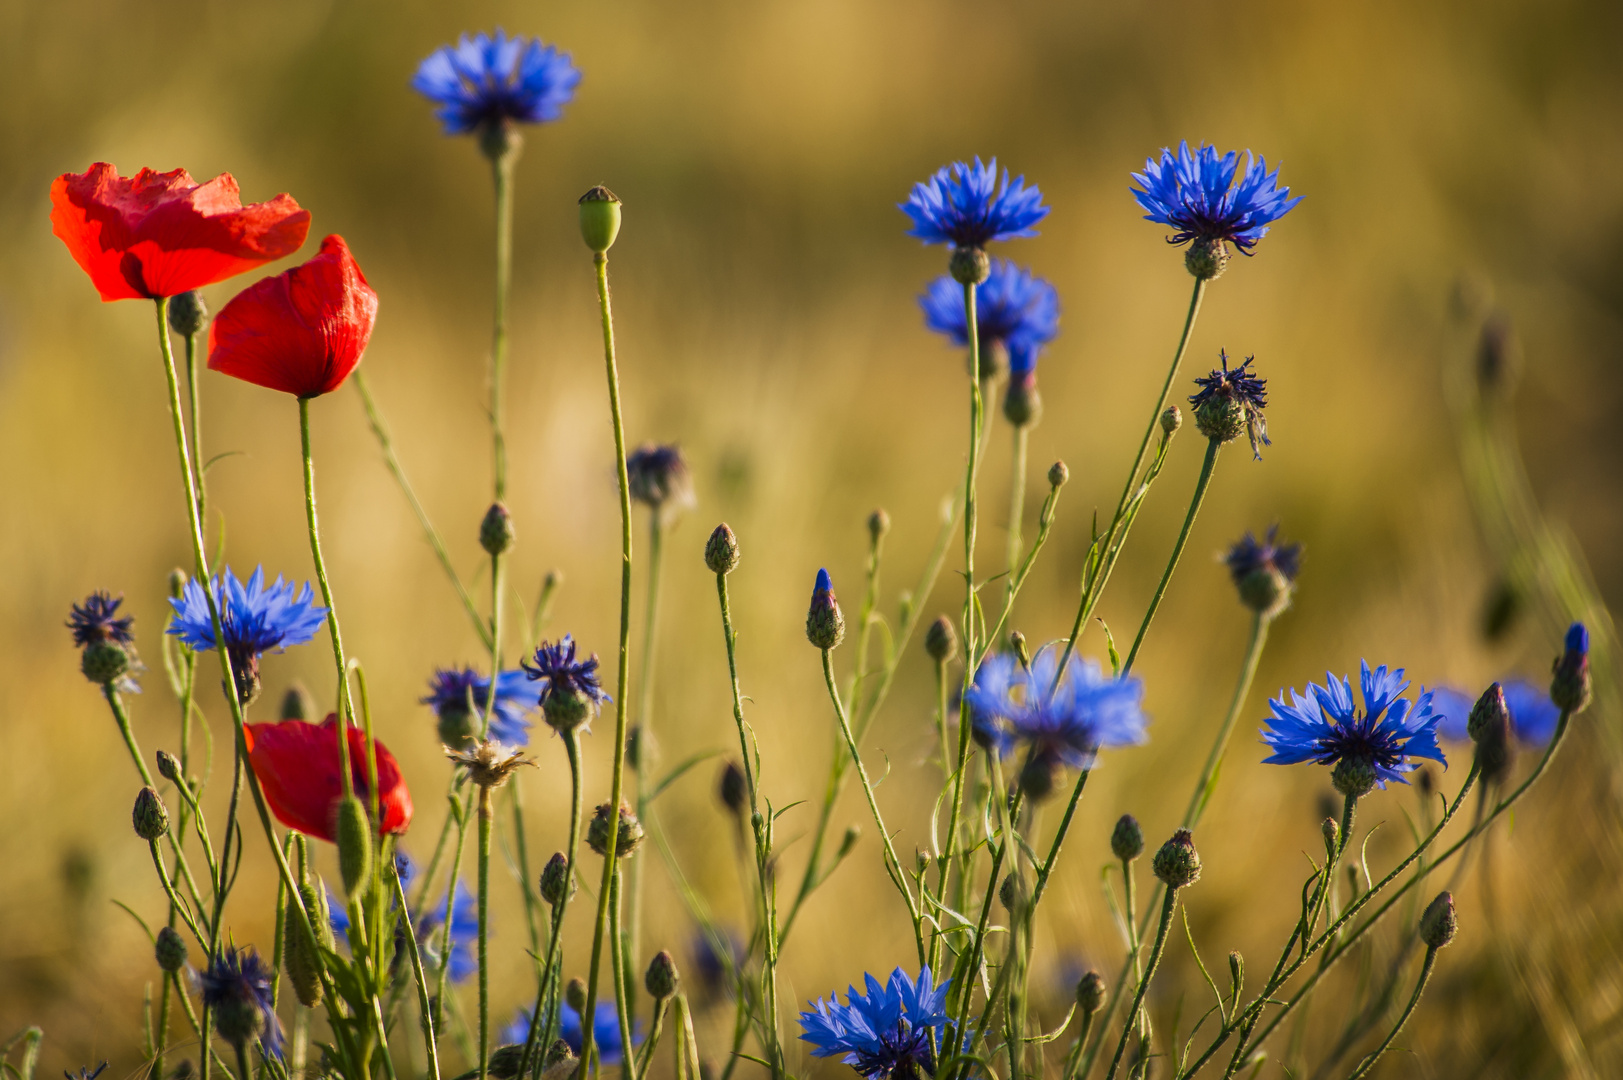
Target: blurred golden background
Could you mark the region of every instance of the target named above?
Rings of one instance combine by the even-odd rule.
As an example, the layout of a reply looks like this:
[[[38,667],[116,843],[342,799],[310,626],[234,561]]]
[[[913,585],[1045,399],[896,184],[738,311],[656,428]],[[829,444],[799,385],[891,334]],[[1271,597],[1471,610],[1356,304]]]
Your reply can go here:
[[[1208,965],[1238,947],[1258,966],[1286,932],[1317,836],[1324,771],[1265,767],[1252,735],[1270,693],[1372,660],[1474,689],[1510,670],[1541,679],[1559,641],[1531,617],[1486,643],[1482,609],[1499,576],[1462,484],[1445,372],[1470,359],[1481,314],[1497,307],[1518,324],[1526,355],[1512,422],[1543,512],[1587,554],[1601,597],[1623,598],[1619,353],[1623,246],[1623,8],[1591,2],[1303,4],[850,2],[568,3],[9,3],[0,12],[0,525],[0,1032],[43,1024],[47,1074],[111,1057],[117,1076],[137,1069],[142,985],[157,974],[142,933],[114,899],[156,918],[161,895],[127,817],[137,783],[61,624],[71,602],[100,587],[124,594],[151,671],[133,708],[146,752],[174,744],[175,709],[157,664],[166,574],[190,559],[149,306],[101,303],[47,224],[50,179],[96,162],[236,175],[248,200],[290,191],[315,216],[310,241],[342,232],[382,300],[365,369],[419,492],[469,578],[490,483],[485,378],[491,287],[489,171],[469,138],[446,138],[408,82],[419,59],[460,32],[503,26],[568,48],[585,77],[562,122],[530,131],[518,171],[509,430],[516,586],[529,602],[549,567],[564,575],[549,628],[609,658],[616,638],[618,520],[590,259],[576,236],[576,196],[606,182],[626,203],[611,263],[629,439],[680,442],[695,470],[699,504],[669,542],[656,726],[663,763],[734,745],[722,638],[701,544],[718,520],[738,530],[744,562],[732,579],[742,678],[774,802],[817,798],[831,749],[832,717],[802,622],[814,572],[827,565],[850,613],[860,598],[867,512],[890,511],[883,611],[917,575],[963,463],[963,357],[923,329],[914,298],[945,258],[904,235],[908,186],[948,160],[988,154],[1040,185],[1053,209],[1039,237],[996,250],[1053,280],[1065,305],[1062,333],[1039,367],[1047,415],[1032,436],[1029,537],[1047,463],[1070,464],[1059,525],[1013,620],[1034,641],[1067,632],[1092,509],[1109,513],[1180,325],[1190,283],[1180,258],[1128,197],[1128,173],[1180,138],[1264,153],[1303,203],[1210,290],[1180,387],[1227,348],[1269,379],[1271,449],[1259,465],[1230,450],[1141,660],[1153,741],[1106,757],[1089,787],[1039,944],[1053,985],[1040,1010],[1055,1025],[1079,963],[1114,973],[1123,953],[1098,886],[1111,823],[1131,810],[1156,844],[1176,822],[1234,682],[1248,623],[1214,554],[1271,521],[1308,547],[1298,600],[1275,632],[1199,840],[1207,874],[1186,899]],[[1544,783],[1458,882],[1462,931],[1382,1076],[1615,1076],[1623,1072],[1619,818],[1604,710],[1591,711]],[[312,407],[328,560],[350,650],[367,664],[384,739],[400,758],[419,810],[407,845],[425,855],[442,818],[445,766],[421,693],[434,666],[481,661],[481,651],[346,388]],[[233,567],[311,577],[300,502],[296,408],[286,397],[210,374],[203,380],[205,456],[234,451],[209,477]],[[904,914],[883,878],[871,824],[854,856],[813,899],[784,956],[785,1009],[910,959]],[[866,749],[902,851],[922,843],[935,782],[929,665],[916,640]],[[659,808],[682,868],[725,920],[743,920],[728,831],[708,761],[671,789]],[[1183,434],[1098,613],[1129,639],[1169,551],[1200,461],[1199,439]],[[525,777],[535,867],[562,841],[568,785],[561,745],[537,725],[542,771]],[[506,886],[495,906],[499,1018],[530,995],[518,889]],[[229,917],[236,940],[269,946],[272,876],[253,830]],[[689,969],[692,927],[650,848],[647,949],[669,946]],[[1338,1027],[1333,986],[1300,1046],[1279,1035],[1263,1075],[1313,1075]],[[982,560],[1001,565],[1010,443],[1000,418],[985,472]],[[294,678],[330,696],[330,655],[320,641],[265,660],[265,715]],[[1368,800],[1372,865],[1400,857],[1416,795],[1395,789]],[[1185,1028],[1199,987],[1185,942],[1174,942],[1155,1005],[1164,1025],[1186,991]],[[607,798],[608,720],[589,739],[589,799]],[[211,798],[223,800],[229,766],[223,702],[207,697],[219,757]],[[954,554],[925,612],[958,612]],[[581,967],[591,928],[579,905],[566,975]],[[705,1056],[724,1053],[725,1008],[706,1015]],[[847,791],[834,823],[867,822],[859,792]],[[810,806],[790,812],[779,835],[810,831]],[[205,290],[217,311],[248,277]],[[797,881],[806,840],[783,856]]]

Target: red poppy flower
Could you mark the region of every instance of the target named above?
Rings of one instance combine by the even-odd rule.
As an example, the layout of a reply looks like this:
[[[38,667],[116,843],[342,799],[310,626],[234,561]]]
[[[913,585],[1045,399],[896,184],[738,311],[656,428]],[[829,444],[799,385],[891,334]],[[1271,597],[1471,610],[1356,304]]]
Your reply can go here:
[[[124,179],[110,163],[96,163],[84,174],[62,174],[51,188],[53,232],[63,241],[105,301],[172,296],[209,285],[293,253],[305,242],[311,216],[286,193],[266,202],[242,206],[237,183],[228,172],[200,186],[182,168],[164,174],[143,168],[136,176]]]
[[[324,238],[319,254],[308,262],[248,287],[231,300],[214,320],[209,331],[209,369],[306,399],[335,390],[359,362],[374,327],[378,301],[342,238],[335,235]]]
[[[297,719],[244,725],[249,761],[272,812],[285,826],[310,836],[335,843],[335,819],[342,795],[336,715],[330,714],[320,726]],[[414,813],[411,797],[393,756],[380,740],[376,746],[383,833],[404,833]],[[360,729],[347,728],[353,788],[364,805],[370,806],[365,736]]]

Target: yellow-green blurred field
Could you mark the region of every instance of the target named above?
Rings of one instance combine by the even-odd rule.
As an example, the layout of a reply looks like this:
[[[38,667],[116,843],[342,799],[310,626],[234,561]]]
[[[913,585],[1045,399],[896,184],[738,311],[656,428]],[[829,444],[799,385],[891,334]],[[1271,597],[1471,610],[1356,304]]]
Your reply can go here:
[[[342,232],[382,300],[365,367],[413,479],[466,577],[478,571],[477,524],[490,499],[486,387],[492,231],[488,170],[468,139],[446,139],[408,83],[418,59],[462,31],[502,26],[564,45],[586,76],[563,122],[530,132],[518,170],[510,433],[516,586],[529,602],[550,567],[564,574],[549,628],[607,657],[617,634],[618,517],[591,265],[575,231],[578,194],[606,182],[626,203],[611,264],[629,438],[680,442],[694,466],[699,503],[669,542],[656,723],[661,762],[734,745],[723,643],[701,545],[715,522],[730,522],[744,550],[733,584],[742,677],[775,803],[817,798],[832,748],[831,712],[802,623],[813,574],[826,565],[851,612],[859,598],[869,510],[889,510],[884,612],[918,573],[963,466],[963,358],[921,327],[914,298],[944,257],[908,238],[897,204],[914,181],[953,158],[989,154],[1041,185],[1053,210],[1039,238],[1005,248],[1060,288],[1064,331],[1039,368],[1047,414],[1032,436],[1029,535],[1047,463],[1070,464],[1059,525],[1013,620],[1034,641],[1068,630],[1091,511],[1109,515],[1180,325],[1190,278],[1126,190],[1147,155],[1184,138],[1264,153],[1304,202],[1210,290],[1182,382],[1227,351],[1255,357],[1270,390],[1269,453],[1228,452],[1141,661],[1153,741],[1106,757],[1090,785],[1039,937],[1046,1025],[1058,1023],[1078,963],[1114,971],[1123,952],[1098,886],[1111,822],[1131,810],[1156,842],[1175,825],[1234,681],[1249,621],[1214,555],[1244,531],[1275,522],[1308,547],[1297,605],[1279,622],[1199,841],[1207,868],[1187,907],[1207,963],[1238,947],[1261,969],[1286,932],[1329,787],[1322,769],[1265,767],[1253,734],[1272,691],[1375,661],[1476,689],[1509,670],[1542,679],[1559,641],[1531,616],[1491,647],[1480,632],[1484,599],[1498,575],[1463,485],[1445,373],[1474,349],[1476,324],[1453,299],[1462,275],[1519,324],[1526,358],[1512,417],[1543,512],[1585,552],[1602,598],[1623,599],[1622,387],[1623,9],[1600,2],[1418,4],[810,2],[608,3],[9,3],[0,5],[0,922],[0,1036],[32,1022],[46,1028],[45,1076],[110,1057],[118,1076],[137,1070],[142,987],[157,974],[141,931],[114,900],[156,917],[162,896],[127,818],[137,783],[98,693],[81,678],[63,623],[70,602],[99,587],[124,593],[151,671],[133,707],[143,748],[173,747],[176,708],[156,667],[167,572],[190,559],[150,306],[100,303],[47,224],[50,179],[96,162],[236,175],[247,199],[291,192],[314,216],[311,238]],[[1586,713],[1548,778],[1457,879],[1462,931],[1381,1076],[1601,1077],[1623,1075],[1623,902],[1615,712]],[[419,808],[407,845],[425,854],[443,817],[446,767],[421,693],[434,665],[480,661],[481,650],[346,388],[312,406],[327,553],[349,648],[367,664],[383,738],[400,758]],[[205,456],[233,451],[209,475],[233,567],[311,577],[301,507],[296,408],[288,398],[209,374],[203,383]],[[868,825],[855,855],[812,900],[784,955],[785,1003],[799,1003],[910,959],[905,915],[885,880],[860,791],[847,791],[834,820]],[[929,663],[916,643],[867,747],[901,852],[923,843],[935,782]],[[729,831],[707,761],[663,797],[658,811],[684,872],[724,919],[744,919]],[[1184,433],[1098,612],[1120,637],[1135,628],[1180,524],[1202,448]],[[525,776],[535,866],[562,842],[569,787],[561,744],[538,727],[539,772]],[[518,891],[505,880],[495,906],[498,1017],[532,994]],[[1262,1075],[1317,1076],[1347,991],[1331,983],[1299,1042],[1282,1030]],[[236,940],[268,946],[273,878],[255,830],[228,918]],[[647,941],[689,966],[692,926],[651,848]],[[1366,803],[1372,870],[1402,855],[1416,795],[1391,789]],[[1000,419],[985,469],[982,559],[1002,565],[1009,435]],[[328,696],[331,658],[320,641],[265,660],[266,711],[294,678]],[[1151,1002],[1165,1025],[1206,993],[1180,940]],[[588,739],[588,798],[606,799],[609,723]],[[207,696],[218,754],[212,798],[223,801],[229,764],[224,708]],[[729,1010],[704,1014],[705,1056],[721,1056]],[[925,611],[958,611],[952,559]],[[591,933],[581,904],[569,937],[574,975]],[[779,828],[790,839],[811,830],[814,810],[800,807]],[[205,290],[216,311],[245,279]],[[806,840],[783,855],[797,882]]]

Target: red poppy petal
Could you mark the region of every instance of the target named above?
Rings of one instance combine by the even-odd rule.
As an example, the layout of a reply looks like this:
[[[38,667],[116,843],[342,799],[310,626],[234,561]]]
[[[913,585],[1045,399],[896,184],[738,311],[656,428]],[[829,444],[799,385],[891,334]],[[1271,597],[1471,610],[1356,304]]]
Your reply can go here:
[[[310,836],[333,842],[337,803],[342,798],[335,719],[317,725],[298,720],[244,725],[250,763],[272,812],[284,825]],[[382,829],[386,833],[403,833],[410,824],[414,807],[396,761],[383,743],[376,743]],[[354,788],[364,803],[369,803],[365,736],[359,729],[347,729]]]

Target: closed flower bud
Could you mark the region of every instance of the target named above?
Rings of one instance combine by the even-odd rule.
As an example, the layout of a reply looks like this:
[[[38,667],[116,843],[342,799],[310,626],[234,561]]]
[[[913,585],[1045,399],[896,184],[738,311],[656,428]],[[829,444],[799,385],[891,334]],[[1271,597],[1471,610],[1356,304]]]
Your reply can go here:
[[[99,686],[115,682],[129,672],[131,665],[129,654],[121,644],[110,641],[93,641],[84,648],[81,659],[81,670],[87,680]]]
[[[1483,693],[1471,709],[1468,719],[1467,730],[1471,739],[1476,742],[1481,742],[1485,733],[1494,728],[1504,727],[1509,721],[1509,712],[1502,686],[1499,682],[1493,682]]]
[[[1457,933],[1458,923],[1454,902],[1450,892],[1442,891],[1426,908],[1420,920],[1419,934],[1423,942],[1431,949],[1441,948],[1451,943]]]
[[[842,859],[848,855],[860,838],[861,830],[857,824],[851,824],[844,832],[836,858]]]
[[[1132,814],[1123,814],[1113,829],[1110,842],[1112,851],[1118,860],[1125,862],[1136,859],[1142,854],[1145,845],[1141,826]]]
[[[816,579],[806,623],[806,633],[811,644],[822,650],[830,650],[838,646],[843,639],[845,624],[839,605],[832,588],[831,579],[826,569],[820,569]]]
[[[353,794],[339,801],[337,813],[336,839],[341,877],[346,895],[352,897],[364,889],[371,879],[373,867],[372,829],[365,810],[359,798]]]
[[[321,999],[320,974],[323,962],[318,949],[312,953],[300,921],[297,908],[289,903],[285,914],[283,931],[285,971],[300,1003],[307,1007],[314,1007]],[[324,890],[306,881],[298,886],[298,891],[315,937],[318,947],[333,948],[335,944]]]
[[[715,528],[706,543],[704,554],[705,564],[710,571],[719,575],[730,574],[738,565],[740,558],[740,551],[738,541],[733,531],[725,522]]]
[[[560,1038],[554,1040],[552,1044],[547,1050],[543,1062],[543,1069],[549,1069],[561,1065],[574,1063],[576,1059],[574,1052],[566,1040]],[[584,1000],[584,984],[582,984],[582,997]]]
[[[1202,869],[1201,861],[1194,844],[1190,830],[1180,828],[1159,850],[1153,859],[1153,868],[1157,878],[1172,889],[1187,887],[1199,879]]]
[[[629,856],[642,841],[644,834],[643,828],[628,806],[621,804],[618,814],[618,825],[614,841],[615,855],[621,858]],[[597,854],[606,857],[610,840],[611,821],[609,804],[605,803],[596,807],[587,831],[587,842]]]
[[[512,547],[516,534],[511,515],[503,503],[494,501],[488,509],[481,522],[479,530],[479,542],[482,549],[488,554],[494,557],[504,553]]]
[[[1511,718],[1501,684],[1494,682],[1483,694],[1472,708],[1467,725],[1468,734],[1476,745],[1476,762],[1484,780],[1492,782],[1500,779],[1509,771],[1514,754],[1511,736]]]
[[[947,661],[955,654],[957,646],[956,633],[953,624],[947,616],[939,615],[927,629],[924,640],[925,648],[928,655],[939,663]]]
[[[1031,664],[1031,657],[1027,640],[1022,632],[1015,630],[1010,633],[1010,645],[1023,668],[1029,671]]]
[[[568,858],[561,852],[555,852],[544,868],[539,881],[539,891],[542,898],[555,909],[569,896],[575,891],[575,884],[570,869]]]
[[[1024,909],[1025,903],[1025,888],[1017,873],[1010,873],[1004,877],[999,889],[999,901],[1012,916],[1018,917]]]
[[[949,274],[955,281],[965,285],[979,285],[988,279],[990,272],[990,260],[985,250],[979,247],[961,246],[954,248],[949,259]]]
[[[1368,794],[1375,786],[1378,778],[1372,762],[1366,758],[1355,756],[1342,757],[1333,770],[1331,776],[1332,785],[1344,795],[1356,799]]]
[[[194,289],[176,295],[170,298],[168,308],[168,325],[178,334],[189,337],[201,331],[207,324],[209,315],[206,305],[200,293]]]
[[[319,719],[313,697],[302,683],[295,683],[288,688],[282,699],[279,714],[280,720],[300,720],[315,722]]]
[[[175,783],[181,783],[181,771],[180,762],[166,751],[158,750],[156,756],[159,774],[165,779]]]
[[[748,799],[747,780],[743,771],[735,761],[728,760],[722,768],[718,785],[718,797],[729,812],[741,818],[746,808]]]
[[[866,522],[871,542],[877,544],[889,531],[891,527],[891,520],[888,512],[881,508],[876,508],[868,517]]]
[[[518,1076],[523,1063],[525,1046],[521,1043],[500,1046],[491,1051],[487,1064],[488,1075],[499,1080],[511,1080]]]
[[[586,1007],[587,986],[584,980],[576,977],[570,980],[565,989],[565,997],[567,1004],[582,1016]]]
[[[155,942],[155,957],[160,969],[172,973],[180,971],[186,964],[188,959],[188,948],[183,938],[173,927],[165,926],[159,929]]]
[[[573,687],[565,688],[554,687],[545,697],[542,703],[544,717],[549,726],[560,732],[567,732],[590,720],[593,710],[593,701],[588,695]]]
[[[1333,861],[1340,847],[1340,826],[1333,817],[1326,817],[1321,824],[1321,832],[1328,860]]]
[[[628,766],[634,770],[639,769],[643,742],[641,725],[632,725],[627,732],[625,760]]]
[[[1177,432],[1181,427],[1183,420],[1181,411],[1177,405],[1173,404],[1168,406],[1160,417],[1159,422],[1162,432],[1169,436]]]
[[[151,842],[160,839],[169,832],[170,825],[169,816],[162,800],[156,789],[146,785],[138,794],[132,813],[132,820],[135,832],[141,839]]]
[[[621,225],[622,215],[621,201],[605,186],[599,185],[590,190],[579,199],[581,234],[588,248],[598,254],[606,253],[614,243]]]
[[[1589,636],[1586,626],[1580,622],[1574,622],[1566,634],[1563,653],[1555,662],[1550,694],[1552,702],[1569,714],[1575,714],[1587,708],[1593,695],[1589,667]]]
[[[1004,416],[1012,426],[1019,428],[1034,426],[1042,417],[1042,400],[1037,385],[1035,371],[1012,375],[1006,389],[1003,407]]]
[[[1221,238],[1201,238],[1195,240],[1186,251],[1185,260],[1187,270],[1198,279],[1211,282],[1221,276],[1226,269],[1230,256],[1225,243]]]
[[[1098,971],[1090,970],[1079,980],[1076,989],[1076,1002],[1084,1017],[1090,1017],[1102,1008],[1106,995],[1106,985],[1103,977]]]
[[[671,953],[667,950],[661,950],[652,960],[645,974],[645,986],[649,994],[657,1001],[671,997],[676,991],[679,981],[679,975]]]
[[[175,568],[170,572],[167,585],[169,598],[178,600],[183,596],[186,584],[189,579],[187,574],[183,569]]]
[[[1069,475],[1068,465],[1062,460],[1057,460],[1051,466],[1047,474],[1047,478],[1051,487],[1057,489],[1068,483]]]
[[[1237,951],[1231,951],[1228,956],[1229,965],[1231,976],[1231,1000],[1238,1001],[1244,982],[1244,962],[1242,954]]]

